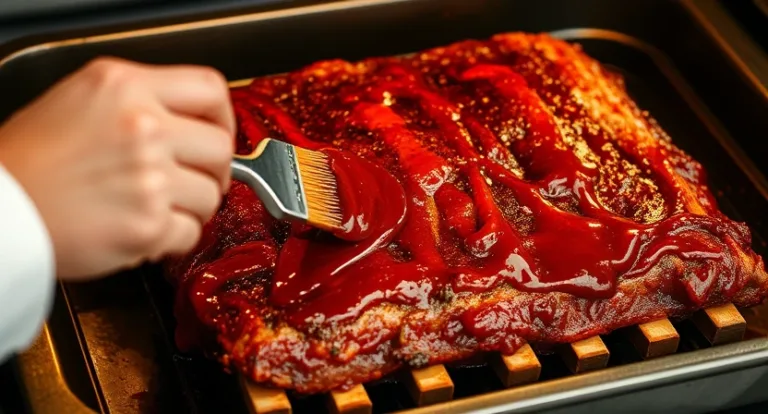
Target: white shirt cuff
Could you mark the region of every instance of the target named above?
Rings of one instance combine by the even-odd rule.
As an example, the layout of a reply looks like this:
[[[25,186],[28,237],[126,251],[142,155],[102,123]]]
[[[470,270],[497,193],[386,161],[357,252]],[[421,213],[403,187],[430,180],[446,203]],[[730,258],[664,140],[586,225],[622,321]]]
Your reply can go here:
[[[0,310],[0,363],[12,354],[26,349],[39,334],[42,326],[50,311],[53,301],[55,281],[55,261],[52,243],[47,229],[34,204],[22,187],[6,169],[0,164]]]

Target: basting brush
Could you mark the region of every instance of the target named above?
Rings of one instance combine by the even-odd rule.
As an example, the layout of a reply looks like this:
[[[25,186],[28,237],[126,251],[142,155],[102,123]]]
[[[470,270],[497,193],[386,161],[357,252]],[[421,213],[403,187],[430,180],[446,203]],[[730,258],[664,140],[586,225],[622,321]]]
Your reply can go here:
[[[270,214],[277,219],[299,220],[321,229],[331,231],[342,229],[342,215],[336,180],[330,166],[328,156],[322,152],[309,150],[272,139],[264,139],[250,155],[234,155],[231,164],[232,177],[243,182],[255,191]]]

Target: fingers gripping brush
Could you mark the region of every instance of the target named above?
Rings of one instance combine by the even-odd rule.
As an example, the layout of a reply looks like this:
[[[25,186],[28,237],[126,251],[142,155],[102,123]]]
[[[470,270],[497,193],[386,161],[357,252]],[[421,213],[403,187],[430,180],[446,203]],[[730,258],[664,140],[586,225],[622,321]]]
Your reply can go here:
[[[338,196],[336,179],[330,167],[327,155],[321,152],[308,150],[272,139],[264,139],[250,155],[234,155],[231,164],[232,177],[244,183],[254,190],[270,214],[278,220],[286,219],[303,221],[314,227],[324,230],[331,231],[342,229],[342,212]]]

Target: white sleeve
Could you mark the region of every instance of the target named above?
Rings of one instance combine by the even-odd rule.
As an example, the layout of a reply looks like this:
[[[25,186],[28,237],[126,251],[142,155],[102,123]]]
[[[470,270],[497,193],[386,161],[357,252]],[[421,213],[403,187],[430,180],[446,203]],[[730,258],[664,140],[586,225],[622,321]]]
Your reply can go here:
[[[0,164],[0,363],[15,353],[25,350],[38,335],[52,306],[55,282],[54,257],[52,243],[46,227],[35,206],[22,187],[7,170]]]

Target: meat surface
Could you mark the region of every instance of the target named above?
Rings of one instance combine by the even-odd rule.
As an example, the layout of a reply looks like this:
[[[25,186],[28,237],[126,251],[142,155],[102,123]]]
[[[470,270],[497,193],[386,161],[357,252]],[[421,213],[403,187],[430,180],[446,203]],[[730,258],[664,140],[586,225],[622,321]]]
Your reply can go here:
[[[402,367],[416,367],[459,360],[485,350],[512,353],[526,342],[538,347],[574,341],[663,317],[682,318],[701,308],[731,302],[743,307],[761,303],[768,291],[768,280],[762,258],[752,251],[749,228],[722,215],[708,189],[704,168],[675,146],[657,123],[628,97],[621,77],[608,71],[576,46],[547,36],[512,32],[483,41],[466,41],[404,57],[370,59],[355,63],[337,60],[317,63],[292,73],[254,80],[251,85],[231,91],[239,127],[238,152],[248,152],[266,136],[337,154],[338,164],[333,166],[345,194],[357,195],[357,203],[345,205],[351,224],[366,231],[364,240],[344,241],[301,225],[273,221],[251,190],[235,182],[217,215],[205,226],[203,237],[193,253],[168,261],[168,277],[176,287],[177,343],[182,350],[201,349],[258,382],[311,394],[370,381]]]

